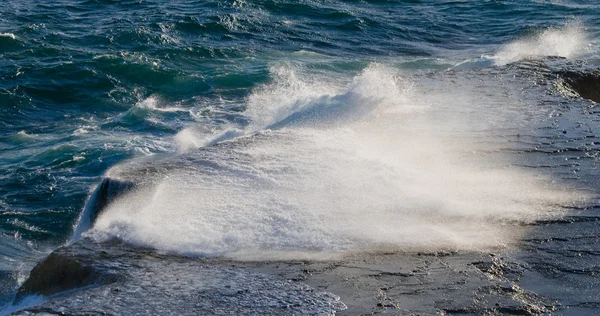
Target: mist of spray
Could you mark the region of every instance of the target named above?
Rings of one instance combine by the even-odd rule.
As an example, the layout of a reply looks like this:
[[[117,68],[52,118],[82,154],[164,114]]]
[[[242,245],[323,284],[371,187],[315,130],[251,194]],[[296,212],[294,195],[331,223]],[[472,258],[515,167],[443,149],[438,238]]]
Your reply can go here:
[[[560,28],[551,28],[532,36],[520,39],[506,45],[492,58],[496,65],[504,65],[521,60],[534,58],[549,57],[576,58],[585,54],[589,48],[587,36],[584,28],[579,23],[573,23]]]
[[[155,184],[121,198],[110,206],[87,235],[98,240],[117,237],[134,244],[187,255],[222,256],[257,259],[301,257],[325,257],[350,251],[389,249],[409,251],[465,250],[484,250],[506,246],[519,237],[519,231],[513,224],[553,216],[560,211],[559,205],[568,205],[585,199],[583,195],[551,185],[548,179],[511,167],[496,153],[474,143],[473,132],[500,122],[517,122],[520,117],[506,117],[514,111],[504,111],[497,101],[486,103],[485,97],[474,92],[449,90],[436,92],[436,87],[429,87],[425,93],[393,69],[373,64],[347,83],[303,75],[293,66],[281,65],[273,68],[273,82],[257,89],[247,99],[247,115],[253,123],[244,131],[219,131],[212,134],[202,148],[194,149],[197,140],[207,136],[195,135],[191,129],[177,136],[187,155],[202,155],[202,161],[210,162],[210,168],[189,168],[164,172]],[[127,168],[114,168],[112,176],[126,176]]]

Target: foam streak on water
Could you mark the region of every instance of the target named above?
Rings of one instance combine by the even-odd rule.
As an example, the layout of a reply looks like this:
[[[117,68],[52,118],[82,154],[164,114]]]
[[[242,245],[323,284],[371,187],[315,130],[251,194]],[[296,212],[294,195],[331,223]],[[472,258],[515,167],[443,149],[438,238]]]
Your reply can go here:
[[[218,166],[207,169],[199,168],[165,172],[154,185],[120,199],[102,215],[89,235],[99,240],[117,237],[134,244],[153,247],[163,251],[206,256],[221,255],[254,259],[314,256],[329,256],[351,250],[385,248],[419,251],[452,250],[488,250],[510,244],[519,234],[510,222],[525,222],[556,215],[558,205],[568,205],[585,197],[552,185],[543,178],[500,164],[496,156],[475,153],[485,149],[473,144],[467,117],[446,111],[459,108],[466,112],[482,105],[456,97],[450,107],[440,102],[443,92],[436,96],[420,94],[416,88],[392,69],[374,64],[344,86],[320,79],[299,77],[293,69],[287,69],[287,76],[282,76],[279,68],[273,70],[273,82],[257,89],[249,99],[247,113],[253,121],[246,136],[230,139],[223,144],[190,151],[185,155],[199,155]],[[487,107],[488,122],[497,121],[509,112]],[[127,168],[117,167],[108,176],[126,178]]]

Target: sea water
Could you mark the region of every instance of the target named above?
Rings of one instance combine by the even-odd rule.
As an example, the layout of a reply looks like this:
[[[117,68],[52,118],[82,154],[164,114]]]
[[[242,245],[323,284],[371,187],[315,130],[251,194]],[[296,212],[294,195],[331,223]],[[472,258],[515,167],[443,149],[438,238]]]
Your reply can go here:
[[[71,241],[91,193],[104,176],[121,177],[139,173],[146,161],[166,160],[186,167],[148,175],[150,185],[114,202],[83,235],[99,242],[114,238],[167,253],[261,259],[307,256],[327,257],[349,251],[387,247],[408,251],[462,250],[483,251],[510,246],[520,235],[508,223],[536,221],[564,214],[564,207],[588,202],[598,187],[583,189],[562,183],[553,174],[518,168],[509,140],[545,125],[560,105],[541,107],[535,103],[546,91],[535,87],[535,78],[514,78],[500,70],[522,61],[551,58],[597,66],[600,6],[588,1],[244,1],[64,0],[47,3],[11,0],[0,3],[0,265],[2,302],[8,302],[33,265],[52,250]],[[199,155],[205,166],[182,163]]]

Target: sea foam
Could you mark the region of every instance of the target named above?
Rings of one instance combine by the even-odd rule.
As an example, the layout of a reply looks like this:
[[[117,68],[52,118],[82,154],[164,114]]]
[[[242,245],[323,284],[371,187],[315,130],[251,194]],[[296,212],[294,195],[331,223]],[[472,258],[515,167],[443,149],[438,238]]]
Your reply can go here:
[[[246,114],[252,122],[242,136],[236,133],[208,146],[182,154],[182,161],[189,161],[186,157],[200,156],[201,165],[165,170],[152,185],[118,199],[98,219],[94,228],[86,235],[100,241],[116,237],[133,244],[186,255],[221,256],[252,259],[306,257],[320,258],[343,253],[384,248],[407,251],[484,250],[511,245],[523,230],[513,225],[551,216],[561,209],[556,205],[568,205],[583,200],[584,196],[551,184],[546,178],[511,167],[498,153],[474,142],[473,134],[496,124],[508,129],[510,122],[521,120],[513,109],[503,110],[501,101],[476,92],[447,90],[436,92],[436,87],[431,87],[425,92],[393,69],[379,65],[372,65],[349,81],[312,76],[288,65],[273,67],[271,83],[258,88],[248,97]],[[127,177],[128,167],[118,166],[109,171],[109,177]],[[178,138],[188,138],[194,131],[188,130]]]
[[[8,37],[14,40],[17,38],[15,34],[11,33],[0,33],[0,37]]]

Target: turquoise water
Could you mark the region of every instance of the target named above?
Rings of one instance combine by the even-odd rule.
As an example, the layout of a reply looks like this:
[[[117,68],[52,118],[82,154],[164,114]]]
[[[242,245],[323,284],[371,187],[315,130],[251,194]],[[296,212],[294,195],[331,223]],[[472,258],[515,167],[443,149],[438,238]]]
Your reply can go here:
[[[407,76],[463,69],[499,67],[529,56],[559,56],[593,65],[598,63],[597,40],[600,34],[600,6],[588,1],[239,1],[61,0],[45,3],[29,0],[0,2],[0,269],[5,277],[4,294],[9,297],[22,275],[41,257],[67,241],[92,189],[113,165],[139,157],[176,154],[187,148],[209,144],[200,137],[188,137],[181,131],[200,131],[213,136],[225,130],[245,129],[257,120],[247,109],[256,95],[272,84],[295,85],[294,76],[305,78],[304,82],[314,82],[343,86],[374,65],[384,65]],[[313,90],[323,84],[309,86]]]

